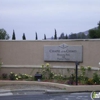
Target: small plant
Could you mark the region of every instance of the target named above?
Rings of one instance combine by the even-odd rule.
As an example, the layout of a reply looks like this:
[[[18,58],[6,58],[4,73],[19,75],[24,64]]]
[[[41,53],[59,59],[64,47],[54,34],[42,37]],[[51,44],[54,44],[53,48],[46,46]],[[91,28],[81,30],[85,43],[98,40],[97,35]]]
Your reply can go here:
[[[100,84],[100,79],[99,75],[95,72],[93,75],[93,80],[95,84]]]
[[[18,73],[20,74],[16,74],[12,72],[11,72],[9,76],[9,79],[12,80],[25,80],[30,81],[34,80],[34,77],[31,75],[26,74],[22,74]]]
[[[86,68],[83,66],[81,66],[80,69],[81,74],[79,76],[79,81],[83,84],[87,83],[86,82],[86,75],[85,77],[86,72]]]
[[[2,64],[3,66],[3,61],[2,63],[0,58],[0,71],[1,69]]]
[[[7,79],[8,77],[9,76],[5,73],[3,73],[2,76],[3,79]]]
[[[63,80],[67,80],[68,78],[65,74],[63,77]]]
[[[61,80],[59,81],[63,80],[63,75],[59,74],[54,74],[54,79],[57,80]]]
[[[91,71],[91,66],[88,66],[87,69],[89,71]]]
[[[85,82],[89,85],[93,85],[94,83],[92,78],[89,78],[87,82]]]
[[[34,79],[32,75],[25,74],[21,74],[19,75],[20,79],[25,80],[31,80],[29,81],[34,80]]]
[[[34,69],[33,67],[30,73],[31,76],[32,74],[34,70]]]
[[[12,80],[15,80],[16,78],[15,73],[11,72],[10,73],[9,77],[11,81]]]
[[[68,80],[67,84],[72,85],[73,85],[73,84],[75,80],[75,75],[73,74],[72,73]]]
[[[70,73],[70,69],[68,68],[67,67],[67,72]]]
[[[53,79],[54,74],[53,71],[52,72],[49,64],[48,62],[46,65],[42,65],[42,78],[45,79]]]
[[[83,75],[85,75],[86,71],[86,68],[83,66],[81,66],[80,69]]]

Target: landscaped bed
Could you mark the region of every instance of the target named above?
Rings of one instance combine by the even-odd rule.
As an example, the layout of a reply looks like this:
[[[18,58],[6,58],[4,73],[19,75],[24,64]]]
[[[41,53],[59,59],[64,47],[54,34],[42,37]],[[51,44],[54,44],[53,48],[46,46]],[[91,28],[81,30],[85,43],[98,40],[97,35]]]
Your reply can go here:
[[[9,75],[5,73],[2,74],[1,79],[2,80],[17,80],[15,81],[19,80],[24,81],[22,80],[29,81],[37,81],[48,82],[52,82],[71,85],[76,85],[75,69],[74,71],[70,73],[68,68],[67,70],[69,74],[69,76],[59,74],[55,73],[52,71],[51,72],[51,68],[49,64],[45,64],[47,65],[42,65],[42,70],[40,72],[36,72],[39,74],[37,75],[41,75],[41,78],[40,79],[36,79],[35,74],[33,77],[31,72],[28,76],[28,74],[23,74],[21,73],[17,74],[13,72],[10,72]],[[90,78],[86,75],[86,71],[87,73],[91,72],[91,68],[89,65],[87,68],[83,66],[82,65],[78,71],[80,71],[79,75],[78,76],[78,84],[83,85],[100,85],[100,75],[98,73],[99,71],[98,69],[98,72],[94,72],[93,75],[94,76]]]

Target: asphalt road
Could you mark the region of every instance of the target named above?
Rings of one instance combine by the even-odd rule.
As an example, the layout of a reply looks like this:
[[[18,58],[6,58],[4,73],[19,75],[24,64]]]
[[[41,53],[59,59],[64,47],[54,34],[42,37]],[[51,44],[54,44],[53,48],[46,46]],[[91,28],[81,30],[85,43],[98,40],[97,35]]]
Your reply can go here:
[[[80,93],[62,93],[56,94],[58,93],[53,94],[55,93],[51,94],[48,94],[40,92],[36,92],[28,91],[29,92],[23,91],[25,92],[14,92],[13,95],[5,96],[0,96],[0,100],[91,100],[90,94],[92,94],[88,92]],[[95,100],[100,100],[100,98],[98,99]]]

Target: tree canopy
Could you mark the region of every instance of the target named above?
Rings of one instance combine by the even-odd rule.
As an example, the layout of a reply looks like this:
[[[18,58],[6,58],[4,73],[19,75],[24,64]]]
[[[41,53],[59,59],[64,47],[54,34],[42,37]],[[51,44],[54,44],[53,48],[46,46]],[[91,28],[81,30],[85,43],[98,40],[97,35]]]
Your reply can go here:
[[[93,39],[98,38],[100,38],[100,22],[99,20],[98,27],[93,29],[89,30],[89,37]]]
[[[7,33],[5,29],[1,28],[3,29],[0,29],[0,39],[3,39],[8,40],[10,37]]]

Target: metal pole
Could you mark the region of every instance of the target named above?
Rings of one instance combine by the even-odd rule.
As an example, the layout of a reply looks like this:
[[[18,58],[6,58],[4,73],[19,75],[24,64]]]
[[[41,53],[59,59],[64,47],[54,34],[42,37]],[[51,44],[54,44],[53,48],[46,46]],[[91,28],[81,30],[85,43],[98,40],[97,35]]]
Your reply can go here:
[[[76,62],[76,85],[78,85],[78,62]]]

